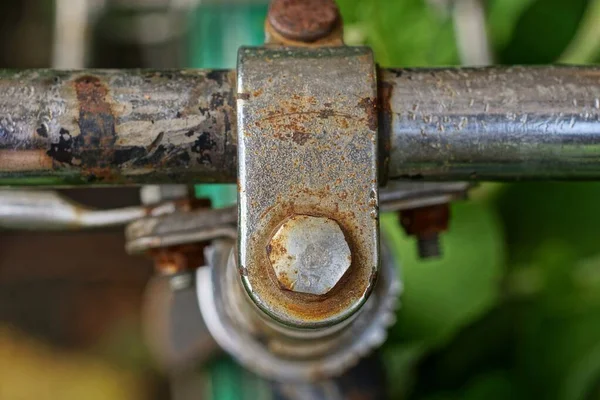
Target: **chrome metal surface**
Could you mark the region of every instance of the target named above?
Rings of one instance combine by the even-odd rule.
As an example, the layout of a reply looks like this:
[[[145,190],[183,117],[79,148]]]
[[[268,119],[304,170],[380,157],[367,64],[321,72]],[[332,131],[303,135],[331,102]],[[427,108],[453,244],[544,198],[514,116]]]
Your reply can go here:
[[[377,274],[379,230],[378,226],[377,109],[375,68],[371,51],[366,48],[339,47],[316,49],[268,48],[242,48],[239,53],[237,99],[238,124],[239,252],[240,273],[248,294],[263,312],[283,324],[303,328],[322,328],[341,322],[357,311],[368,298]],[[352,265],[342,281],[324,297],[282,290],[270,264],[267,250],[271,237],[281,224],[294,215],[306,215],[329,218],[339,224],[352,250]]]
[[[205,242],[213,239],[225,237],[235,237],[237,233],[235,227],[237,219],[237,213],[235,207],[221,209],[203,209],[188,211],[174,211],[173,213],[156,217],[151,216],[134,221],[126,229],[126,250],[132,254],[139,254],[151,249]]]
[[[187,185],[169,184],[163,185],[145,185],[140,188],[140,199],[143,204],[147,205],[158,204],[162,202],[187,198],[190,194],[190,189]]]
[[[389,134],[391,138],[389,178],[397,178],[452,180],[579,179],[600,179],[600,67],[551,67],[508,67],[437,69],[410,69],[382,70],[380,76],[380,100],[382,107],[383,135]]]
[[[422,182],[400,181],[390,181],[388,185],[380,190],[380,208],[381,212],[399,211],[409,209],[450,203],[453,201],[466,199],[469,190],[474,185],[468,182]]]
[[[6,228],[22,229],[59,230],[79,229],[116,226],[123,225],[148,215],[152,212],[145,207],[131,207],[108,210],[94,210],[75,203],[52,191],[10,190],[0,190],[0,226]],[[169,203],[154,212],[167,212],[174,209],[174,205]]]
[[[269,259],[279,282],[283,288],[294,292],[323,295],[329,292],[338,282],[350,267],[352,259],[350,249],[342,231],[338,224],[330,218],[299,215],[292,217],[281,226],[269,243],[268,251]]]
[[[299,330],[292,336],[265,323],[264,314],[255,307],[242,288],[235,260],[233,241],[217,240],[208,248],[206,257],[210,268],[198,268],[196,278],[198,299],[203,317],[210,332],[219,345],[243,365],[251,370],[268,378],[283,381],[315,381],[341,374],[385,341],[387,328],[395,322],[395,309],[402,286],[397,275],[398,268],[386,245],[382,242],[382,265],[379,278],[372,295],[360,313],[342,329],[335,330],[324,336],[314,336],[311,330]]]

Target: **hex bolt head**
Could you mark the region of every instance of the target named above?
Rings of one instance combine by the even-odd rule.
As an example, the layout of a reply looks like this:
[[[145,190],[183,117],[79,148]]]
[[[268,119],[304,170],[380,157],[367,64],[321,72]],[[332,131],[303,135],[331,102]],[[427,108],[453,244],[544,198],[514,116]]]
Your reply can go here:
[[[327,294],[339,281],[351,266],[351,251],[343,232],[337,222],[329,218],[298,215],[287,220],[279,229],[271,240],[267,250],[272,267],[282,288],[295,292],[317,295]]]
[[[331,32],[336,25],[339,18],[339,11],[337,5],[334,0],[272,0],[268,14],[268,19],[273,28],[287,39],[309,42],[322,38]]]

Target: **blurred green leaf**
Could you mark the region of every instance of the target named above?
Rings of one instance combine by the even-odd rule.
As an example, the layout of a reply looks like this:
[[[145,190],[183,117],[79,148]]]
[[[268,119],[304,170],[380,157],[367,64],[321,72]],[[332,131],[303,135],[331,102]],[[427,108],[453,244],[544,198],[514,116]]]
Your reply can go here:
[[[483,399],[488,400],[505,400],[509,399],[516,400],[523,397],[518,395],[518,390],[515,386],[510,375],[504,371],[496,371],[498,372],[491,373],[475,378],[467,387],[464,392],[459,398],[463,400],[479,400]]]
[[[528,183],[507,186],[497,197],[497,206],[504,225],[510,264],[530,264],[540,245],[550,239],[555,239],[567,244],[581,258],[591,257],[599,252],[598,239],[600,232],[600,215],[597,211],[600,200],[600,183]]]
[[[501,63],[512,64],[537,64],[552,63],[558,59],[573,37],[587,6],[588,0],[536,0],[525,9],[516,23],[510,39],[506,45],[498,49],[498,59]],[[491,22],[499,23],[497,19]],[[506,19],[504,23],[509,23]]]
[[[452,65],[458,63],[458,58],[451,19],[427,4],[426,0],[373,0],[369,1],[347,0],[337,0],[346,24],[346,31],[350,33],[349,38],[356,41],[350,44],[367,44],[373,48],[378,64],[388,67],[443,65]]]
[[[488,32],[492,46],[496,49],[502,49],[506,47],[512,38],[515,27],[521,16],[535,0],[489,0],[487,3],[487,16]]]
[[[521,379],[527,381],[531,391],[530,395],[540,398],[562,400],[584,400],[593,389],[600,376],[600,278],[600,260],[596,258],[582,263],[577,261],[579,256],[566,240],[549,239],[534,251],[535,267],[544,278],[545,286],[536,301],[524,308],[519,325],[520,329],[517,366]]]
[[[600,22],[600,0],[590,0],[586,12],[579,25],[577,32],[561,57],[559,61],[563,63],[581,64],[593,62],[600,56]]]
[[[463,389],[455,392],[441,392],[424,397],[420,397],[419,400],[503,400],[511,399],[512,400],[526,399],[515,386],[512,377],[505,371],[496,371],[483,375],[477,376],[467,383]]]
[[[502,234],[497,220],[492,210],[481,202],[457,203],[452,208],[451,230],[442,236],[444,255],[441,259],[424,261],[417,258],[415,239],[406,237],[398,226],[397,219],[394,215],[387,215],[382,218],[382,228],[393,245],[392,249],[396,258],[400,260],[405,288],[402,299],[398,322],[393,329],[391,336],[396,340],[424,342],[428,345],[435,345],[448,339],[460,328],[492,307],[497,301],[504,257]]]
[[[383,355],[389,384],[388,389],[391,398],[396,399],[400,399],[407,398],[416,379],[416,366],[420,360],[427,351],[427,347],[419,343],[414,342],[407,344],[396,344],[392,341],[387,341]]]

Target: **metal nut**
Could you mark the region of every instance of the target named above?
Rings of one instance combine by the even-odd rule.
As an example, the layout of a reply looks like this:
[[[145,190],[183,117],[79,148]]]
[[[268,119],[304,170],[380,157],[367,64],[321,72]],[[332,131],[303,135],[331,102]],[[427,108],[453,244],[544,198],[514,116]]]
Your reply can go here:
[[[423,259],[437,257],[441,257],[441,248],[439,238],[439,234],[448,230],[450,214],[448,203],[405,210],[400,213],[400,222],[408,235],[416,236],[418,243],[419,256]]]
[[[267,250],[272,267],[282,288],[296,292],[318,295],[323,295],[327,293],[335,286],[350,267],[352,259],[350,249],[343,232],[337,222],[328,218],[299,215],[291,218],[282,225],[271,240]]]

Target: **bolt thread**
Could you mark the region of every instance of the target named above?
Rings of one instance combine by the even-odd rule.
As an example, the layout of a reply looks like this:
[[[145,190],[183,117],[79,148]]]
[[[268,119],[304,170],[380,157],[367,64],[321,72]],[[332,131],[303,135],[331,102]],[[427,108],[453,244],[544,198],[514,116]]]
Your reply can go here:
[[[418,246],[418,251],[420,258],[424,259],[433,258],[438,258],[442,255],[440,238],[439,235],[432,235],[434,236],[422,237],[418,238],[417,244]]]

